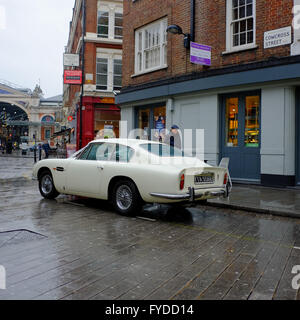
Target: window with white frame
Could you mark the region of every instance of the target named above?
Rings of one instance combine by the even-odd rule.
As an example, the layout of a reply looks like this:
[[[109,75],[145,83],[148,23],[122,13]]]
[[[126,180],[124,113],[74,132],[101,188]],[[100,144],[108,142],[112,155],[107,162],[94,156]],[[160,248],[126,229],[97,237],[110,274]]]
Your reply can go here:
[[[122,60],[118,59],[114,59],[114,63],[113,78],[113,89],[119,91],[117,90],[121,90],[122,86]]]
[[[123,14],[121,13],[115,13],[115,14],[114,35],[116,39],[122,39],[123,37]]]
[[[108,59],[106,58],[97,58],[96,65],[96,89],[101,90],[107,90],[108,88]]]
[[[109,32],[109,12],[101,11],[98,12],[98,17],[97,32],[98,36],[104,38],[108,38]]]
[[[97,29],[97,33],[98,37],[102,38],[113,39],[123,39],[123,10],[121,6],[114,5],[111,3],[107,3],[104,1],[98,1],[98,12]]]
[[[96,90],[111,91],[115,90],[117,91],[121,90],[122,84],[122,56],[120,50],[112,49],[106,49],[102,48],[97,52],[96,69]]]
[[[256,4],[256,0],[227,0],[227,51],[242,49],[246,49],[255,45],[256,19],[256,12],[255,8]]]
[[[162,19],[139,29],[135,30],[135,72],[136,74],[154,70],[157,69],[162,68],[167,66],[167,35],[166,31],[167,27],[167,19]]]

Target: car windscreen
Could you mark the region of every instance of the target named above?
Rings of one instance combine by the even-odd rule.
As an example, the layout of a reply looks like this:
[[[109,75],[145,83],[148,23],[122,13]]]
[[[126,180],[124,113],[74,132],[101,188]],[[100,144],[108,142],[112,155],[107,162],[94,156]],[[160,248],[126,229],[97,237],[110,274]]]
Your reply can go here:
[[[140,144],[140,147],[150,153],[160,157],[182,157],[184,156],[183,152],[179,149],[175,147],[168,145],[164,144],[160,144],[148,143],[146,144]]]

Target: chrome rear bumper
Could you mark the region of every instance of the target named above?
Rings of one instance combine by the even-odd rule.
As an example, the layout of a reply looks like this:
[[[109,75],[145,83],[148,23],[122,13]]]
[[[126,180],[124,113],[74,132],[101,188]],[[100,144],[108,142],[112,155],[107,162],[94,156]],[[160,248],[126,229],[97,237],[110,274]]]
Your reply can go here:
[[[151,196],[161,198],[172,200],[186,200],[192,202],[198,200],[202,198],[211,197],[219,197],[223,196],[224,197],[228,197],[229,193],[227,188],[221,189],[223,188],[217,188],[223,190],[213,191],[206,191],[201,193],[195,193],[195,191],[199,191],[197,189],[190,187],[188,193],[180,195],[176,194],[172,194],[154,193],[150,193]]]

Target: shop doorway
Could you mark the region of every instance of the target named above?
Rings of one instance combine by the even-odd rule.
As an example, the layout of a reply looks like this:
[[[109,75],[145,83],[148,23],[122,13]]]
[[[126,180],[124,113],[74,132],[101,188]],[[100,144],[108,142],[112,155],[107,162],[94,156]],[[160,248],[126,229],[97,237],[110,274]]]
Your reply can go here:
[[[136,110],[136,128],[141,129],[141,139],[147,139],[151,140],[163,141],[165,133],[166,125],[166,106],[159,104],[157,105],[138,107]]]
[[[260,92],[253,92],[249,93],[241,93],[222,96],[221,102],[222,106],[221,110],[222,114],[221,119],[221,157],[230,157],[230,164],[229,166],[231,177],[236,180],[244,180],[256,182],[260,182],[260,158],[261,132],[260,128],[261,110],[261,103]]]
[[[119,110],[115,110],[95,108],[95,112],[94,119],[95,122],[94,127],[95,132],[94,130],[95,137],[96,139],[111,138],[119,138],[119,130],[120,112]]]

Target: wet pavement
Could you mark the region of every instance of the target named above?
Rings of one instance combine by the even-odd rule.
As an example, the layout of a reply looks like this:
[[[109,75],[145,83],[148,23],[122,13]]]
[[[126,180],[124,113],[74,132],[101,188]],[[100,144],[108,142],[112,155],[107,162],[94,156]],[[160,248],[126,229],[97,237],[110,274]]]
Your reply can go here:
[[[96,300],[113,299],[174,299],[300,299],[300,291],[292,288],[293,275],[292,270],[295,265],[300,265],[300,220],[290,218],[276,217],[220,208],[204,207],[189,209],[173,209],[149,207],[137,217],[124,217],[114,213],[107,202],[63,196],[53,201],[45,200],[40,197],[36,182],[30,181],[0,183],[0,264],[5,267],[7,275],[7,290],[0,290],[0,300],[13,299],[92,299]]]
[[[253,185],[234,184],[232,192],[228,200],[223,198],[209,200],[209,204],[215,207],[243,210],[254,212],[283,216],[300,218],[300,187],[296,188],[272,188]],[[0,183],[15,181],[27,181],[32,179],[32,170],[34,163],[34,158],[19,157],[3,157],[0,153]]]
[[[6,156],[0,155],[0,183],[3,183],[9,181],[31,180],[32,178],[32,169],[34,164],[34,160],[33,158],[25,157],[18,157]]]
[[[294,188],[275,188],[252,185],[239,185],[235,184],[233,187],[232,192],[229,199],[220,198],[218,199],[208,200],[213,205],[227,208],[245,210],[276,215],[300,218],[300,187]]]

